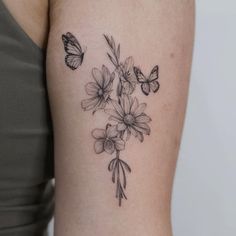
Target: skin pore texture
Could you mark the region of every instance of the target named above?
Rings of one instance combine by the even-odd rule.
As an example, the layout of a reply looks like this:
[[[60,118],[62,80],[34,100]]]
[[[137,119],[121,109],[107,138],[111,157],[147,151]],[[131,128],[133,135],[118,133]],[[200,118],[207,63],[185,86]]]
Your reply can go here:
[[[186,105],[192,54],[194,23],[194,2],[189,0],[172,1],[168,0],[124,0],[116,1],[107,0],[93,1],[71,0],[67,1],[57,0],[50,3],[50,29],[47,58],[47,83],[54,127],[54,136],[56,188],[55,236],[83,235],[114,236],[171,236],[171,194]],[[131,55],[134,64],[130,68],[130,73],[136,73],[132,77],[137,85],[130,95],[133,99],[119,98],[118,86],[120,77],[127,92],[133,83],[124,84],[125,80],[122,76],[122,66],[117,67],[114,52],[120,54],[119,65],[125,65]],[[120,185],[117,182],[118,168],[116,162],[111,161],[116,157],[115,153],[119,153],[120,157],[130,168],[126,167],[126,188],[124,187],[123,174],[120,175]],[[144,113],[146,123],[137,122],[138,112],[136,116],[124,110],[133,104],[136,97],[138,104],[145,104],[139,109]],[[152,71],[157,74],[157,64],[159,69],[157,81],[160,85],[159,91],[147,89],[153,79],[148,79]],[[136,128],[126,142],[127,126]],[[111,35],[115,43],[108,43],[104,35],[111,39]],[[118,186],[121,185],[127,200]],[[83,62],[79,61],[83,52]],[[115,178],[111,177],[115,168]],[[119,165],[121,173],[123,168]]]
[[[194,0],[188,0],[93,0],[32,0],[3,0],[6,6],[21,27],[40,48],[47,48],[47,81],[54,133],[54,149],[56,188],[55,236],[130,236],[172,236],[171,221],[171,194],[185,113],[191,64],[194,29]],[[109,166],[117,151],[122,159],[130,168],[126,168],[126,189],[121,176],[121,184],[127,200],[123,197],[120,205],[116,195],[117,187],[117,171],[113,182],[112,178],[115,162]],[[122,66],[116,67],[107,54],[114,56],[104,34],[114,38],[116,51],[120,43],[120,63],[132,73],[132,83],[125,84],[125,79],[120,75]],[[120,114],[119,111],[133,105],[135,97],[139,104],[146,104],[142,114],[148,126],[141,124],[145,129],[140,128],[140,122],[133,123],[139,117],[127,112]],[[98,107],[84,101],[94,96],[94,86],[91,82],[101,85],[96,94],[110,104],[106,107]],[[121,91],[117,92],[120,77],[122,77],[124,90],[131,92],[124,98]],[[133,131],[126,142],[128,132],[126,128],[131,125],[144,135]],[[123,116],[126,126],[119,125],[119,130],[125,134],[117,133],[117,121]],[[131,56],[134,66],[124,66]],[[104,96],[104,92],[117,102],[108,102],[108,97]],[[104,80],[113,82],[111,87],[107,87]],[[158,82],[160,87],[156,90],[152,81]],[[154,80],[149,79],[152,73],[158,78]],[[76,38],[81,48],[77,44],[68,32]],[[66,43],[68,47],[77,45],[77,49],[66,48]],[[110,119],[111,111],[116,121]],[[135,88],[132,92],[132,86],[135,82]]]

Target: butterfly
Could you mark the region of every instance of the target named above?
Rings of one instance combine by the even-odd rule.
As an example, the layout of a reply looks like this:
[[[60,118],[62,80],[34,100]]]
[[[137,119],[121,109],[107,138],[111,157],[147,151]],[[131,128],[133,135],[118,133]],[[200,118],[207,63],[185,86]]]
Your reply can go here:
[[[149,76],[149,77],[144,76],[142,72],[139,68],[135,67],[134,68],[134,72],[139,83],[141,83],[141,89],[143,93],[147,96],[149,95],[150,91],[154,92],[155,93],[157,92],[160,86],[159,82],[157,80],[159,77],[159,68],[157,64],[152,70]]]
[[[84,54],[85,52],[83,51],[81,46],[76,38],[72,33],[68,32],[67,33],[62,35],[62,40],[64,44],[64,48],[67,54],[65,57],[65,62],[68,67],[73,70],[77,69],[82,63],[84,58]]]

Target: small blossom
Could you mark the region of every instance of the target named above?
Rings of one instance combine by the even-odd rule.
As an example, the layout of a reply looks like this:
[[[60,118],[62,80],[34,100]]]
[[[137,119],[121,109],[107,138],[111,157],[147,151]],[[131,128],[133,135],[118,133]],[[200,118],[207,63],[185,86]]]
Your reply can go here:
[[[118,122],[117,126],[117,130],[127,135],[126,140],[128,140],[131,134],[132,135],[138,138],[142,143],[144,139],[143,135],[149,135],[150,133],[150,128],[148,124],[147,123],[151,121],[151,118],[144,113],[145,107],[146,109],[146,104],[144,103],[139,104],[137,98],[132,99],[131,97],[127,96],[123,95],[125,96],[122,96],[119,103],[117,101],[113,100],[112,102],[114,109],[106,109],[105,111],[110,115],[109,119]]]
[[[103,65],[102,70],[101,72],[98,68],[93,68],[92,73],[93,79],[94,77],[95,82],[89,82],[86,86],[86,93],[91,96],[91,98],[83,100],[81,104],[82,107],[85,111],[90,110],[94,110],[94,112],[99,109],[104,109],[109,99],[110,95],[112,91],[112,86],[115,76],[114,72],[111,74],[107,67]]]
[[[135,76],[133,68],[134,66],[134,62],[132,57],[128,57],[125,61],[125,63],[120,65],[120,68],[119,75],[122,79],[122,93],[125,94],[129,95],[132,94],[135,89],[137,82],[137,80]]]
[[[119,133],[116,128],[116,126],[108,124],[106,128],[107,129],[94,129],[92,133],[92,135],[96,140],[94,146],[95,152],[98,154],[104,152],[104,151],[108,153],[109,154],[111,154],[116,150],[120,151],[124,149],[125,147],[125,142],[119,137],[117,137]]]

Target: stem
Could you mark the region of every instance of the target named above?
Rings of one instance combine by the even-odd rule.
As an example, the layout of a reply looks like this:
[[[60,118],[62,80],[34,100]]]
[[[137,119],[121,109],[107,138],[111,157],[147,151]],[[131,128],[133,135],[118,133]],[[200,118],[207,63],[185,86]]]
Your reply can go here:
[[[126,189],[127,182],[126,177],[126,171],[130,173],[131,169],[127,163],[120,159],[120,151],[116,149],[116,157],[111,160],[108,166],[108,170],[112,172],[112,182],[117,184],[116,185],[116,198],[118,199],[119,205],[120,206],[121,206],[122,200],[123,198],[127,199],[127,198],[125,194],[124,189]],[[108,36],[104,35],[105,38],[110,48],[111,54],[112,52],[113,57],[108,53],[107,53],[110,60],[114,66],[115,67],[114,72],[118,74],[119,80],[119,85],[121,86],[119,94],[117,91],[117,97],[119,102],[120,102],[119,97],[120,99],[122,92],[123,88],[123,84],[122,78],[126,81],[130,83],[127,79],[125,75],[125,73],[119,60],[120,58],[120,46],[119,44],[117,50],[113,37],[109,38]],[[122,140],[123,138],[124,132],[121,132],[119,136]],[[112,100],[109,96],[108,101],[112,101]],[[122,176],[123,183],[121,183],[121,178]],[[118,50],[119,51],[118,55],[117,57],[117,55]],[[118,92],[119,88],[118,86],[117,90]]]
[[[112,172],[112,182],[115,183],[116,183],[116,198],[118,199],[119,205],[120,207],[122,203],[122,198],[127,199],[126,195],[125,194],[124,189],[126,189],[127,180],[126,179],[126,171],[130,173],[131,171],[131,170],[128,164],[122,160],[120,158],[120,152],[118,149],[116,152],[116,157],[110,161],[109,165],[108,166],[108,170]],[[123,183],[121,182],[121,178],[122,176]]]

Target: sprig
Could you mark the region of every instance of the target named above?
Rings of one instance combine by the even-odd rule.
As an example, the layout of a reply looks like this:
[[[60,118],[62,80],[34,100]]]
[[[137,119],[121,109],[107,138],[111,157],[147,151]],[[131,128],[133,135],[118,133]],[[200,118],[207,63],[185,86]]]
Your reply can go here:
[[[126,143],[131,135],[137,138],[142,143],[145,135],[150,135],[150,128],[147,123],[151,121],[151,118],[144,113],[146,107],[146,103],[139,103],[137,99],[131,96],[134,91],[137,80],[139,83],[139,77],[143,77],[141,87],[145,95],[147,95],[146,89],[149,88],[148,95],[151,87],[154,93],[158,91],[159,85],[157,81],[158,77],[158,66],[155,66],[152,70],[150,75],[147,79],[143,74],[140,69],[134,66],[133,58],[130,55],[124,62],[120,62],[120,44],[116,45],[113,37],[104,34],[104,37],[109,47],[109,51],[107,55],[109,59],[114,66],[114,71],[111,73],[107,67],[103,65],[101,70],[93,67],[92,74],[95,81],[87,83],[86,88],[86,92],[93,97],[82,100],[81,105],[84,110],[94,110],[93,113],[99,109],[104,111],[110,115],[109,120],[115,120],[119,122],[114,125],[107,123],[106,128],[104,129],[95,129],[91,132],[95,140],[94,147],[95,152],[98,154],[105,152],[110,155],[117,154],[108,164],[108,171],[111,172],[111,180],[116,186],[116,193],[115,195],[118,200],[120,207],[122,203],[122,199],[127,199],[125,191],[127,186],[127,174],[131,173],[131,168],[120,156],[120,152],[125,149]],[[113,81],[117,75],[118,80],[116,84],[116,88],[113,88]],[[108,104],[112,104],[113,109],[105,109]],[[112,93],[115,89],[116,93]],[[114,94],[114,98],[110,96]],[[117,127],[120,123],[121,127]],[[143,89],[145,87],[145,92]]]
[[[116,68],[118,68],[120,63],[119,64],[120,56],[120,44],[118,44],[117,48],[116,45],[113,37],[112,36],[109,38],[110,37],[104,34],[104,36],[108,45],[109,45],[110,49],[112,53],[112,55],[108,53],[107,54],[110,60]]]

